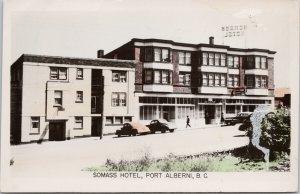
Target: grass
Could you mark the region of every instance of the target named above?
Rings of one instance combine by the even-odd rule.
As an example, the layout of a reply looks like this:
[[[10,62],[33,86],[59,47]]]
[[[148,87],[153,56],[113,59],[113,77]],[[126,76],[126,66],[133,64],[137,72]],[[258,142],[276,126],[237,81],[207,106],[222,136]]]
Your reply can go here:
[[[261,171],[265,170],[266,165],[262,158],[263,154],[254,148],[250,148],[247,146],[243,147],[232,150],[223,152],[211,153],[206,153],[197,155],[189,156],[177,156],[171,153],[164,158],[158,159],[152,158],[148,152],[143,155],[140,159],[132,161],[123,160],[117,161],[113,161],[107,158],[105,165],[95,166],[97,167],[90,167],[83,170],[88,171],[133,171],[137,172],[146,171],[157,171],[170,172],[174,171],[187,172],[234,172],[257,171]],[[277,157],[269,163],[269,171],[289,171],[289,157],[287,154],[277,155]]]

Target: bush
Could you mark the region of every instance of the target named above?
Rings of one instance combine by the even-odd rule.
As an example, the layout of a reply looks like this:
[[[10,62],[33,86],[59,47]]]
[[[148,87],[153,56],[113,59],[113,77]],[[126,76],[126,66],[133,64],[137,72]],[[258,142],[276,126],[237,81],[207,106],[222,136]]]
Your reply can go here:
[[[271,154],[275,152],[285,152],[289,153],[290,145],[290,134],[291,130],[290,119],[290,114],[288,110],[286,109],[278,109],[276,113],[264,118],[262,122],[262,133],[260,139],[260,145],[269,149],[270,149],[271,153]]]

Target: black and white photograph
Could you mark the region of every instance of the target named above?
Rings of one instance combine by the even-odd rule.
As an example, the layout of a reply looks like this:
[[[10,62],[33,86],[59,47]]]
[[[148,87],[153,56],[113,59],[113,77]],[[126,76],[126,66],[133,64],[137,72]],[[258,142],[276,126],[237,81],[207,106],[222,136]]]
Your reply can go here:
[[[299,0],[156,0],[5,0],[3,4],[3,45],[1,123],[1,192],[296,192],[298,188],[299,38]]]

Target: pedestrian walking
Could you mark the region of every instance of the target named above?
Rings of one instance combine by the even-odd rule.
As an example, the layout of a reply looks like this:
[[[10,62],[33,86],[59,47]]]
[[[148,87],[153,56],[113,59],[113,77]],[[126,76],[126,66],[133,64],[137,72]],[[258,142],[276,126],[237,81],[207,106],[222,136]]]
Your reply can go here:
[[[189,116],[187,116],[186,123],[186,129],[188,126],[191,127],[190,124],[190,120]]]
[[[224,117],[224,113],[222,111],[221,116],[221,124],[224,124],[225,120]]]

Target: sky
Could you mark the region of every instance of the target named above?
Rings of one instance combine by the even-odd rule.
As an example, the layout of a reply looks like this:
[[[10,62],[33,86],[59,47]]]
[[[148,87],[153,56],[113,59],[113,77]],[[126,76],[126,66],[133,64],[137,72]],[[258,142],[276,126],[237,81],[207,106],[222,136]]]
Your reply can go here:
[[[298,0],[254,0],[250,1],[244,0],[154,0],[150,1],[142,0],[54,0],[12,0],[4,6],[9,11],[9,17],[4,18],[9,29],[9,61],[13,62],[24,53],[29,54],[34,54],[90,58],[96,58],[97,50],[102,49],[107,53],[129,41],[133,38],[154,38],[171,40],[178,42],[197,44],[202,43],[207,43],[210,36],[215,36],[215,44],[225,44],[232,47],[245,48],[259,48],[272,50],[277,52],[275,56],[275,87],[290,87],[293,83],[290,75],[298,64],[299,48],[299,25]],[[247,25],[245,36],[238,38],[225,38],[220,27],[229,25]]]

